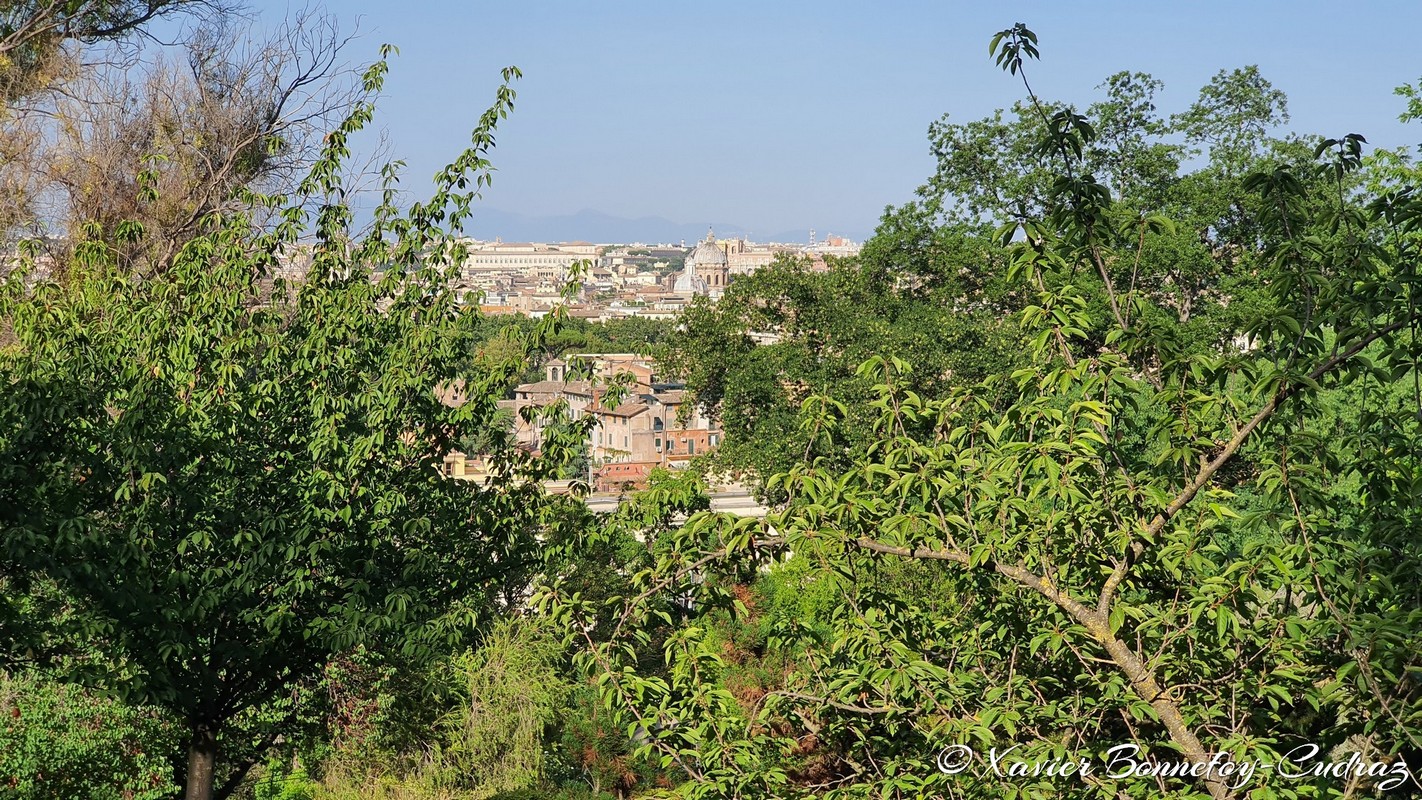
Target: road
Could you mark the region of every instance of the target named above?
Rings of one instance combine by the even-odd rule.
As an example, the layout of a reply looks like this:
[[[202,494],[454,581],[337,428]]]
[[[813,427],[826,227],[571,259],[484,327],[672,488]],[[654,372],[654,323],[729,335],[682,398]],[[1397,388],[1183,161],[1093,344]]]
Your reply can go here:
[[[766,509],[758,503],[743,487],[732,487],[711,494],[711,509],[714,511],[749,517],[765,517]],[[612,494],[592,494],[585,499],[588,507],[595,512],[608,513],[616,510],[621,500],[621,496]]]

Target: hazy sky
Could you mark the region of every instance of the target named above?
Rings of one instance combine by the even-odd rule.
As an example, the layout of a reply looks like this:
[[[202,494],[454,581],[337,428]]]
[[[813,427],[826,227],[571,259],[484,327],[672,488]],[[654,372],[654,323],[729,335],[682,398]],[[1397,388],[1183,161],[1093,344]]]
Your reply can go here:
[[[1422,76],[1416,37],[1422,14],[1418,3],[1358,3],[1349,18],[1337,2],[1057,2],[1023,3],[894,2],[446,2],[442,0],[328,0],[326,7],[363,33],[351,56],[365,61],[383,41],[399,46],[380,111],[395,154],[410,163],[406,186],[415,190],[466,143],[468,130],[492,97],[501,66],[522,67],[516,111],[500,130],[494,160],[499,170],[484,203],[502,210],[537,215],[567,214],[588,208],[624,217],[658,215],[680,223],[730,222],[767,232],[813,227],[824,231],[870,231],[885,205],[905,201],[932,170],[926,127],[945,112],[960,122],[978,118],[1021,97],[1020,83],[993,67],[986,50],[991,34],[1022,20],[1041,37],[1043,59],[1028,75],[1042,96],[1088,104],[1105,76],[1124,69],[1149,72],[1164,81],[1163,110],[1182,110],[1217,70],[1252,64],[1288,96],[1293,130],[1339,135],[1355,131],[1384,146],[1422,141],[1422,129],[1400,126],[1394,87]],[[255,0],[263,22],[276,21],[292,6],[283,0]]]

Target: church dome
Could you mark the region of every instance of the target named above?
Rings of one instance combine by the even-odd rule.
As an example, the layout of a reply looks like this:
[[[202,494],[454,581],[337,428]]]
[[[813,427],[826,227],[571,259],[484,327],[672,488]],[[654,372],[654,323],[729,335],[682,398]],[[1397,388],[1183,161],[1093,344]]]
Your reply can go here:
[[[686,260],[696,266],[725,266],[728,262],[726,254],[722,248],[715,243],[713,234],[708,232],[707,238],[699,243]]]
[[[705,294],[707,290],[706,282],[689,270],[679,275],[674,282],[673,291],[679,294]]]

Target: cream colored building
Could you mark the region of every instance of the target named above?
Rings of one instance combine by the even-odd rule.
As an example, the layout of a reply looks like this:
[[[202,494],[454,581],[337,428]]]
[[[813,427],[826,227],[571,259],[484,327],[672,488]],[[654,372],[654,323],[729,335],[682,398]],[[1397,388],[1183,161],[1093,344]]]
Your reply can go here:
[[[514,242],[465,240],[466,258],[461,267],[462,277],[475,281],[496,277],[520,277],[527,280],[556,284],[566,281],[573,266],[579,262],[596,263],[600,247],[587,243],[549,244]]]
[[[727,256],[727,269],[730,276],[748,275],[768,266],[778,257],[785,255],[793,256],[799,251],[791,246],[755,244],[739,239],[724,243]]]

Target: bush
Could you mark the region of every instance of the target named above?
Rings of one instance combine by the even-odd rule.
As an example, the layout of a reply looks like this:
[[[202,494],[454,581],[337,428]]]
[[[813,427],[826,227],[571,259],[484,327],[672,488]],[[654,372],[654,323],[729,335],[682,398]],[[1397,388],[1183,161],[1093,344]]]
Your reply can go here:
[[[17,800],[51,800],[62,797],[95,800],[167,800],[177,793],[170,754],[180,751],[181,731],[176,721],[154,708],[135,707],[67,685],[26,676],[0,676],[0,795]]]
[[[517,618],[495,624],[482,648],[459,654],[427,674],[411,675],[385,667],[366,656],[349,661],[328,677],[336,696],[337,744],[324,763],[321,798],[371,797],[483,799],[540,785],[545,773],[544,733],[566,706],[569,688],[559,672],[563,654],[558,637],[546,622]]]

